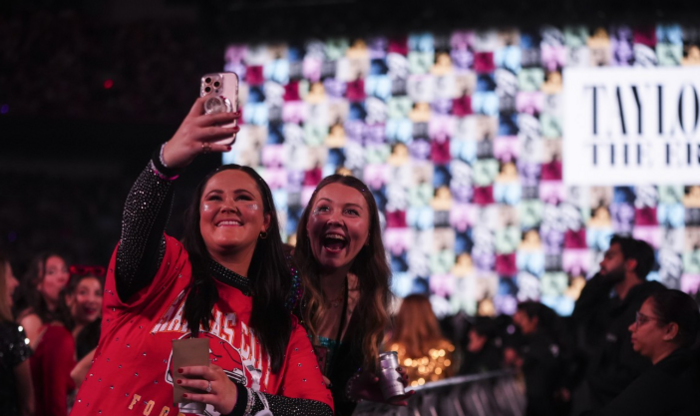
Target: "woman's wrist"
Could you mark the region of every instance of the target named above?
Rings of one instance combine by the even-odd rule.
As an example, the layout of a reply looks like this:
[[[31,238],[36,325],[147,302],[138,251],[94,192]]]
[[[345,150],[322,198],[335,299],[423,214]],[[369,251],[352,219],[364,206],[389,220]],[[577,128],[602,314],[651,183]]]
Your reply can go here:
[[[170,180],[178,179],[177,178],[182,169],[178,168],[174,168],[168,165],[167,164],[163,156],[166,143],[162,144],[158,150],[154,153],[151,159],[151,162],[153,169],[157,175],[163,179]]]

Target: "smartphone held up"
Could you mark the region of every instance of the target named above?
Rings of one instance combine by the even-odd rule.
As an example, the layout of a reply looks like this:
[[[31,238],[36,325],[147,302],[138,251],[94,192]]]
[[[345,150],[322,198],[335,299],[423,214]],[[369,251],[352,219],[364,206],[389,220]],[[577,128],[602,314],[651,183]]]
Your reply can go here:
[[[222,72],[220,73],[212,73],[202,76],[200,86],[200,97],[207,97],[204,104],[205,114],[213,114],[225,112],[238,112],[238,94],[239,80],[237,74],[230,72]],[[227,138],[216,142],[216,144],[231,145],[235,142],[236,137],[235,133],[231,138]],[[221,127],[232,127],[237,125],[236,121]]]

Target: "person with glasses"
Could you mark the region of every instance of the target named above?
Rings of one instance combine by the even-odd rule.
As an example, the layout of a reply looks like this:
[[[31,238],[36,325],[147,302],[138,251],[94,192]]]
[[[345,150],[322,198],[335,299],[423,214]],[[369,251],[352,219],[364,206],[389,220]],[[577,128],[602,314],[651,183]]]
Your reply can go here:
[[[635,352],[651,362],[653,366],[638,378],[614,400],[600,411],[586,413],[586,416],[619,415],[651,416],[660,415],[678,416],[700,414],[700,371],[698,349],[700,330],[700,316],[697,303],[687,294],[677,290],[668,290],[653,293],[642,305],[637,313],[635,322],[629,326],[630,338]]]
[[[600,263],[600,272],[587,282],[576,304],[569,329],[573,339],[572,343],[577,346],[576,357],[577,368],[569,371],[564,383],[567,387],[563,395],[573,397],[574,414],[589,410],[598,410],[608,404],[649,367],[649,363],[633,351],[627,329],[635,320],[635,313],[650,295],[666,288],[660,282],[646,280],[655,262],[653,248],[646,242],[629,237],[617,235],[612,238],[609,248]]]

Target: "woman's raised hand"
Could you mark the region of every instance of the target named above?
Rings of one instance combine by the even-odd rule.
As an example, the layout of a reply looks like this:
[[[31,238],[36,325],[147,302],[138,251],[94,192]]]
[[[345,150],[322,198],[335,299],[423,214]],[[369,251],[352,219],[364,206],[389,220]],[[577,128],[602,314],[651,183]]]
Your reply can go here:
[[[182,168],[190,164],[198,154],[212,152],[228,152],[232,146],[214,143],[223,139],[229,138],[239,131],[239,126],[221,127],[240,118],[240,113],[232,113],[204,114],[204,107],[205,97],[198,98],[174,135],[166,144],[163,150],[163,160],[169,168]]]
[[[209,366],[189,366],[178,369],[180,373],[188,377],[184,379],[178,379],[178,384],[182,386],[199,390],[203,393],[199,394],[195,393],[185,393],[182,398],[192,401],[210,404],[221,414],[229,414],[233,409],[238,399],[237,394],[237,388],[233,382],[227,377],[222,368],[211,363]]]

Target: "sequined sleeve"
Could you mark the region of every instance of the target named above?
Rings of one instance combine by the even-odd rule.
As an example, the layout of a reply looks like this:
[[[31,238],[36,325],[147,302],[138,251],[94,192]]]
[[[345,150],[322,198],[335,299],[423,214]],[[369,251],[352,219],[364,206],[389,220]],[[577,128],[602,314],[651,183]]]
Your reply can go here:
[[[267,407],[276,416],[333,416],[333,410],[328,404],[318,401],[308,399],[292,398],[284,396],[256,392],[251,389],[238,385],[239,396],[239,401],[233,411],[226,416],[245,416],[254,415],[261,411]]]
[[[159,267],[165,252],[165,241],[164,232],[169,216],[172,199],[172,187],[173,181],[177,176],[168,176],[160,171],[152,159],[139,176],[132,187],[127,197],[123,213],[121,238],[116,257],[116,269],[115,278],[118,295],[123,302],[151,283]]]
[[[13,323],[0,321],[0,350],[0,362],[8,368],[13,368],[26,360],[31,356],[32,352],[25,333],[22,327]]]

